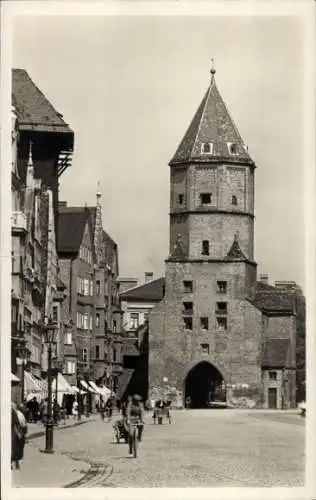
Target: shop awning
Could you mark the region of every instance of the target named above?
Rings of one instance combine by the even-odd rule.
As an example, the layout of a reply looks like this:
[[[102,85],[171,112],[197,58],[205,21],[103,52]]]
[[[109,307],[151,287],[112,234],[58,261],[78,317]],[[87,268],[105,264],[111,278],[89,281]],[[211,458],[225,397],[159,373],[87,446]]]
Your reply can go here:
[[[91,387],[90,387],[86,381],[82,380],[80,380],[80,383],[84,389],[90,392],[94,392]]]
[[[30,372],[24,371],[24,390],[26,394],[29,393],[42,393],[43,390],[40,384]]]
[[[71,389],[72,387],[74,393],[86,394],[86,391],[78,389],[76,386],[71,386]]]
[[[57,382],[57,392],[61,392],[67,394],[73,394],[74,392],[72,388],[65,378],[61,373],[58,373]],[[52,385],[52,390],[55,391],[56,389],[56,379],[54,379]]]
[[[100,393],[102,396],[107,398],[111,396],[113,394],[110,389],[109,389],[105,386],[101,387],[99,387]]]
[[[20,379],[15,375],[11,373],[11,382],[20,382]]]
[[[92,390],[95,394],[97,394],[101,395],[103,393],[100,390],[93,381],[89,381],[89,385],[91,386]]]

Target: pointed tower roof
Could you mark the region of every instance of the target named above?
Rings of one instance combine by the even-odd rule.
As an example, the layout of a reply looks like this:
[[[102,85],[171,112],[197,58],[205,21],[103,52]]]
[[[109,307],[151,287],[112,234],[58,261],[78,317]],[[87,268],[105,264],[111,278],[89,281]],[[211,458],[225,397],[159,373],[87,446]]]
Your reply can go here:
[[[171,166],[178,163],[212,161],[216,162],[222,159],[238,162],[254,164],[247,152],[247,148],[244,143],[230,114],[220,94],[215,81],[215,69],[212,65],[211,74],[211,81],[208,89],[187,131],[170,163]],[[208,144],[213,143],[209,152],[203,150],[203,144]]]
[[[238,260],[243,261],[248,260],[247,258],[241,249],[240,246],[238,239],[238,232],[234,237],[234,241],[224,260]]]

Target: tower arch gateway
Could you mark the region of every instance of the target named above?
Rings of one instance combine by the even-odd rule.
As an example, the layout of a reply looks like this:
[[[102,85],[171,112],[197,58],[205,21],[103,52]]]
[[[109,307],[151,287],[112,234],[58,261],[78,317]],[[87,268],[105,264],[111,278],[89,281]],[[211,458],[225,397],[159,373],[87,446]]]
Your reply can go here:
[[[186,374],[184,381],[184,402],[186,407],[191,408],[208,408],[213,402],[226,402],[226,384],[223,375],[215,365],[205,360],[201,360],[193,365]]]
[[[151,314],[149,329],[149,370],[150,388],[163,390],[163,379],[167,379],[170,387],[182,392],[183,399],[190,397],[194,407],[206,407],[209,399],[214,398],[214,391],[222,384],[240,384],[250,386],[259,394],[261,383],[261,366],[260,362],[262,334],[261,312],[253,305],[256,282],[256,264],[254,260],[254,187],[255,165],[219,91],[215,79],[215,71],[212,67],[209,86],[183,138],[170,162],[170,223],[169,256],[166,260],[164,298]],[[219,359],[221,366],[216,365]]]

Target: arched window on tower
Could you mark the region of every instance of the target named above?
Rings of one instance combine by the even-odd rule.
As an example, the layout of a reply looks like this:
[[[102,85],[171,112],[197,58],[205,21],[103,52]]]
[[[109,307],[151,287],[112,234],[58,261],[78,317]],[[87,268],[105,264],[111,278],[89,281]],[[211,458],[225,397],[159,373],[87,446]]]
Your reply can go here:
[[[232,205],[237,205],[238,203],[237,202],[237,198],[234,194],[232,197]]]

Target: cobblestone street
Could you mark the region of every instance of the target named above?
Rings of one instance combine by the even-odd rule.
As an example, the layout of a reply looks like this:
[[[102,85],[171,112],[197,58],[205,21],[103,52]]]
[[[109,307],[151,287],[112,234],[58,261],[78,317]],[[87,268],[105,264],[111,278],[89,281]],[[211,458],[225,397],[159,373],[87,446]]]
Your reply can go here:
[[[128,449],[126,443],[117,444],[114,438],[112,424],[98,420],[56,433],[55,438],[55,454],[49,458],[56,466],[62,456],[69,471],[88,470],[82,466],[82,462],[104,466],[94,482],[86,486],[129,487],[201,487],[224,486],[303,486],[304,478],[304,421],[297,413],[287,412],[232,410],[193,410],[191,411],[174,411],[172,425],[167,423],[162,426],[152,425],[151,415],[147,413],[144,439],[139,448],[139,457],[135,460],[128,455]],[[32,469],[35,470],[36,451],[43,445],[43,437],[30,441],[26,449],[26,453],[21,472],[14,472],[14,484],[20,487],[32,485],[32,480],[28,474],[27,485],[21,483],[23,469],[27,467],[28,458],[32,449]],[[40,485],[38,475],[34,474],[33,486],[45,486],[43,473]],[[60,487],[65,485],[65,469],[60,483]],[[52,484],[52,478],[47,478],[47,486]],[[69,476],[69,483],[78,478]],[[38,452],[39,463],[43,455]]]

